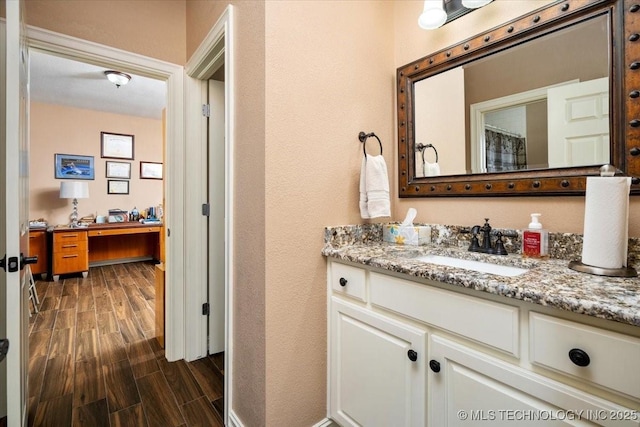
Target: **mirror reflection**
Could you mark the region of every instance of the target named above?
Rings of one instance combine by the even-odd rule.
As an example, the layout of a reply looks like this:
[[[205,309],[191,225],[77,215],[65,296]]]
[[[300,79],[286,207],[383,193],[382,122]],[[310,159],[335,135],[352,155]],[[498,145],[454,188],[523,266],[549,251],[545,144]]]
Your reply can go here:
[[[610,163],[609,112],[610,31],[607,16],[599,16],[484,58],[427,78],[414,84],[415,132],[415,176],[458,175],[597,165]]]

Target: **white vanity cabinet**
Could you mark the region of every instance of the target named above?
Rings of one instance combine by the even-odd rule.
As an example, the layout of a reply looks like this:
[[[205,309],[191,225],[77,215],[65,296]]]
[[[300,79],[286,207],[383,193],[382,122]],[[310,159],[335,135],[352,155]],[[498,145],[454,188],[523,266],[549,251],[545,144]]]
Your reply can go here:
[[[425,358],[425,331],[397,322],[335,298],[331,304],[331,328],[332,332],[331,347],[331,417],[342,426],[425,426],[426,381]]]
[[[422,281],[328,258],[328,412],[331,419],[341,426],[421,426],[436,427],[485,425],[567,425],[640,426],[640,334],[628,335],[577,322],[568,320],[560,310],[540,309],[518,300],[487,298],[480,292],[456,291]],[[577,366],[585,361],[583,353],[569,357],[569,352],[575,349],[583,351],[590,359],[588,366]]]
[[[445,427],[466,426],[478,424],[532,426],[541,424],[552,426],[636,426],[640,425],[640,413],[597,397],[512,364],[507,363],[434,334],[429,341],[429,364],[431,368],[429,379],[429,425]]]

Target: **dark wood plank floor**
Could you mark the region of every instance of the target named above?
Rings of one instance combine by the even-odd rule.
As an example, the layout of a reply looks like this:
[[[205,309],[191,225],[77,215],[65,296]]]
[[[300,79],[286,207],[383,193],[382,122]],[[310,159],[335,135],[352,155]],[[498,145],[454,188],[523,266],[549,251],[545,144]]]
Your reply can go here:
[[[40,313],[31,317],[29,341],[29,426],[70,426],[112,427],[129,426],[223,426],[224,354],[220,353],[192,362],[168,362],[155,337],[154,313],[155,299],[154,264],[141,262],[91,268],[86,279],[80,276],[63,278],[58,282],[38,281],[36,285],[40,299]]]

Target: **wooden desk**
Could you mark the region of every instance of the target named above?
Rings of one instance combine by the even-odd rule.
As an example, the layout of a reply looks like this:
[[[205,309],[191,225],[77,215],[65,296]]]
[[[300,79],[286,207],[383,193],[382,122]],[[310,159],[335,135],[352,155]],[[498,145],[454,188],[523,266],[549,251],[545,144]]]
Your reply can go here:
[[[139,261],[144,260],[160,260],[160,236],[162,229],[162,225],[152,225],[133,222],[129,223],[93,224],[88,227],[89,247],[89,266],[105,265],[123,262]]]
[[[33,275],[40,274],[45,278],[48,272],[48,240],[46,228],[42,228],[40,229],[29,229],[29,256],[38,256],[38,262],[30,267]]]
[[[152,225],[133,222],[129,223],[94,224],[84,228],[56,228],[53,232],[53,261],[52,274],[55,282],[61,274],[81,272],[85,275],[90,266],[95,266],[146,260],[158,260],[160,256],[160,237],[163,226],[158,224]]]

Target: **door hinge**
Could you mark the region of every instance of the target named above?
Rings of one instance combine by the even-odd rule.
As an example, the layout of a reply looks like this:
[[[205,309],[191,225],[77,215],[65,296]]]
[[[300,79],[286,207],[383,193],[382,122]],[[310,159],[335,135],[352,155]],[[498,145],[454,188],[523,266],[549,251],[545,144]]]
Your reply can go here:
[[[6,253],[1,260],[0,258],[0,267],[4,269],[8,272],[14,272],[18,271],[19,267],[19,261],[18,257],[9,257],[7,260]]]
[[[210,105],[208,104],[203,104],[202,107],[202,115],[207,118],[210,117]]]
[[[203,203],[202,206],[202,215],[208,217],[210,216],[210,204],[208,203]]]
[[[202,315],[207,315],[207,317],[210,313],[210,308],[209,303],[203,303],[202,306]]]

